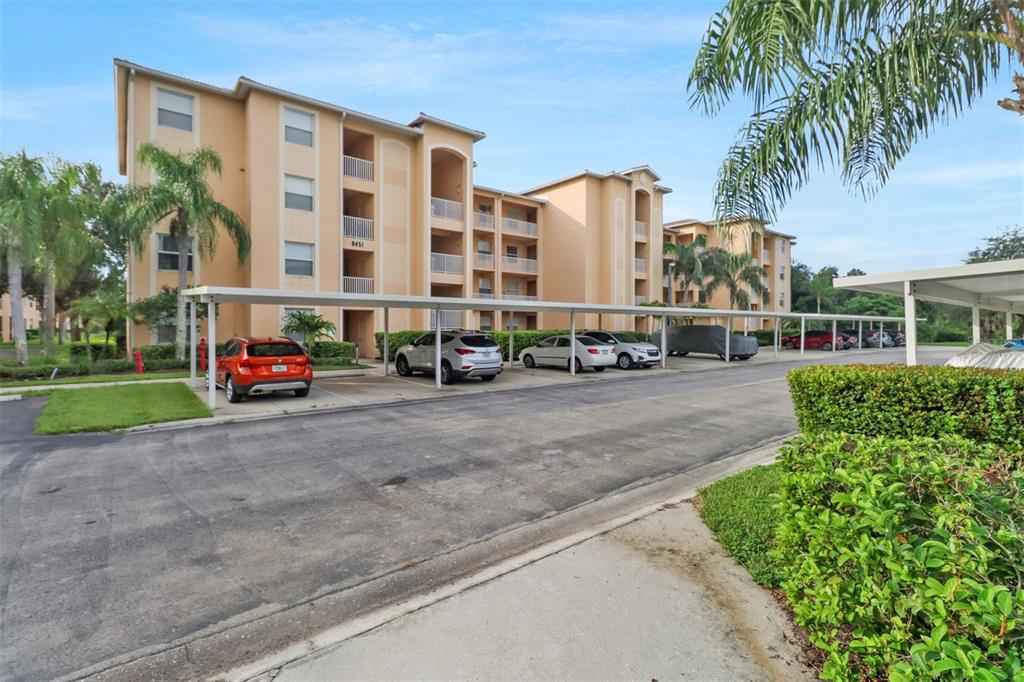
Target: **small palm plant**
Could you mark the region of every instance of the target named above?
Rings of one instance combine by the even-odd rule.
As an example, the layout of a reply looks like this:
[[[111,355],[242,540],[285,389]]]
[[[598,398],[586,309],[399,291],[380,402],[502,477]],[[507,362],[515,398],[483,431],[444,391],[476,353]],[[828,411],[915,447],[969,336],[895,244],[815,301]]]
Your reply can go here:
[[[333,338],[337,332],[336,325],[314,312],[293,310],[286,314],[281,329],[282,333],[288,336],[300,337],[307,352],[311,352],[313,344],[323,338]]]
[[[665,256],[664,263],[666,274],[670,276],[669,289],[670,304],[674,303],[671,299],[674,281],[681,280],[682,285],[681,290],[684,303],[691,284],[695,282],[700,283],[704,281],[705,276],[704,272],[708,255],[706,237],[699,234],[688,244],[680,244],[672,242],[665,242],[663,247]]]
[[[709,250],[709,266],[707,270],[711,276],[705,288],[706,294],[709,298],[718,288],[724,286],[729,293],[730,309],[750,310],[751,295],[768,302],[768,290],[763,281],[764,270],[755,264],[749,252],[732,253],[720,248],[716,247]]]

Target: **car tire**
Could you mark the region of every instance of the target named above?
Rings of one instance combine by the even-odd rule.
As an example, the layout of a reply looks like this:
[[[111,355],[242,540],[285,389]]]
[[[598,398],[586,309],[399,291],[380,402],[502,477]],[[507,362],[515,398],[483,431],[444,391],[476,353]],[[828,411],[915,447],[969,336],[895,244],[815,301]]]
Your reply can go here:
[[[493,381],[495,379],[496,375],[484,375],[480,377],[482,381],[487,382]]]
[[[305,387],[307,388],[293,390],[295,397],[300,398],[307,397],[310,391],[310,387]]]
[[[783,348],[790,350],[794,350],[797,346],[792,342],[786,342],[783,346]]]
[[[231,376],[227,375],[225,382],[225,390],[229,403],[238,403],[242,402],[244,396],[235,389],[233,380]]]
[[[606,367],[603,366],[593,367],[594,372],[600,373],[601,372],[605,371]]]
[[[528,369],[532,369],[536,367],[535,361],[532,355],[528,354],[522,357],[522,361],[524,366]]]
[[[617,366],[621,369],[626,370],[631,369],[635,366],[632,357],[627,353],[621,353],[617,359]]]
[[[575,361],[575,373],[578,374],[582,372],[582,363],[579,358],[574,358],[570,362]],[[570,367],[569,362],[567,362],[567,371]]]
[[[826,351],[830,351],[833,349],[833,345],[830,343],[826,342],[821,345],[821,350]]]
[[[398,376],[407,377],[412,375],[412,371],[407,359],[404,355],[399,355],[396,359],[395,365]]]
[[[453,371],[450,364],[447,360],[443,360],[441,368],[441,383],[448,386],[454,382],[454,378]]]

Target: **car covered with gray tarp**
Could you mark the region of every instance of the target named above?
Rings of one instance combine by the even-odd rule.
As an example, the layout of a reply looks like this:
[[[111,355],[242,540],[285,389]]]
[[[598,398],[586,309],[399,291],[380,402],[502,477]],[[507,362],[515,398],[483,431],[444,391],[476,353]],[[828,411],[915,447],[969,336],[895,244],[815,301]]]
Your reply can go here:
[[[715,355],[724,360],[726,353],[726,328],[715,325],[671,325],[667,327],[666,348],[668,354],[685,356],[691,353],[701,353]],[[746,360],[758,353],[758,343],[756,337],[731,332],[728,351],[731,359]],[[656,330],[651,338],[656,342],[660,340],[660,330]]]

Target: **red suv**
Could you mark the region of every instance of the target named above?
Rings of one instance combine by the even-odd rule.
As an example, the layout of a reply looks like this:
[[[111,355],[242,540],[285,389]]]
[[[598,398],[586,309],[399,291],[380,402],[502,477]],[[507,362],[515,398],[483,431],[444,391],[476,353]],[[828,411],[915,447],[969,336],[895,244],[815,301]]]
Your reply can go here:
[[[287,338],[271,338],[253,339],[236,337],[229,340],[217,355],[216,380],[218,386],[223,387],[231,404],[241,402],[246,395],[292,390],[298,398],[308,396],[313,377],[310,359],[297,343]]]
[[[804,345],[805,349],[819,349],[827,351],[831,351],[834,343],[837,349],[845,349],[845,344],[842,335],[837,333],[834,338],[831,331],[816,331],[812,330],[805,333],[805,340]],[[781,338],[781,345],[787,349],[800,348],[800,334],[795,334]]]

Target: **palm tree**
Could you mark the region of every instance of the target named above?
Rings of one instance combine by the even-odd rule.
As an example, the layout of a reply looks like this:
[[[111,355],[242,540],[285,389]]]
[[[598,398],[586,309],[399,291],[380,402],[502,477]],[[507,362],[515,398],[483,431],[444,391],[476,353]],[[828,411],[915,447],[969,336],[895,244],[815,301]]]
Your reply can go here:
[[[20,365],[28,365],[27,341],[22,306],[23,293],[22,278],[22,265],[32,261],[40,238],[42,218],[41,202],[45,173],[43,165],[39,159],[29,157],[23,151],[14,155],[0,153],[0,245],[6,250],[8,282],[11,304],[12,332],[15,341],[17,360]]]
[[[670,277],[669,288],[670,304],[675,280],[682,280],[683,304],[690,285],[694,282],[702,283],[705,278],[704,272],[707,260],[706,236],[698,234],[690,244],[681,244],[673,242],[665,242],[663,246],[664,254],[669,257],[663,261],[666,272]]]
[[[127,319],[130,309],[129,305],[125,299],[122,291],[115,289],[102,289],[86,297],[78,300],[72,305],[71,312],[80,318],[86,330],[85,338],[87,346],[87,352],[91,360],[91,345],[89,327],[92,322],[103,326],[105,333],[104,345],[108,345],[112,334],[119,323]]]
[[[211,172],[219,175],[222,171],[221,158],[212,148],[204,147],[187,152],[175,153],[147,142],[139,147],[138,158],[141,163],[149,166],[156,172],[157,184],[137,187],[136,203],[130,222],[142,227],[130,234],[130,241],[135,248],[141,250],[144,237],[159,223],[168,218],[170,235],[175,239],[178,247],[178,291],[188,289],[188,268],[190,247],[195,243],[199,258],[205,261],[212,259],[218,240],[218,226],[223,227],[235,244],[239,263],[245,262],[250,249],[250,236],[241,218],[232,210],[214,198],[205,176]],[[184,359],[186,340],[185,317],[185,299],[179,295],[176,312],[176,351],[178,359]]]
[[[767,302],[768,290],[763,281],[764,271],[762,267],[755,265],[751,255],[747,252],[733,253],[719,247],[709,248],[709,263],[708,272],[711,278],[705,286],[706,295],[710,297],[718,288],[724,286],[728,291],[731,309],[750,310],[751,294]]]
[[[306,347],[307,351],[311,351],[313,344],[322,338],[329,337],[333,338],[338,333],[335,325],[318,314],[311,312],[299,310],[291,310],[286,316],[283,322],[281,330],[284,335],[302,336],[302,344]]]
[[[813,166],[838,166],[848,188],[870,198],[886,181],[891,171],[921,137],[969,107],[1014,56],[1024,65],[1024,7],[1019,0],[872,0],[785,2],[781,0],[730,0],[724,9],[713,16],[688,81],[692,107],[716,115],[736,92],[751,98],[754,111],[720,167],[715,190],[715,216],[718,225],[749,216],[772,221],[791,194],[807,181]],[[1018,73],[1012,80],[1018,99],[1004,98],[997,105],[1024,115],[1024,76]]]
[[[833,274],[824,270],[813,276],[807,285],[808,295],[814,299],[816,303],[816,312],[820,314],[823,301],[831,304],[836,292],[832,284]]]

